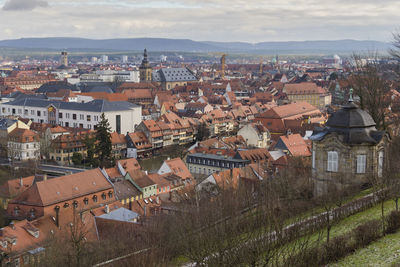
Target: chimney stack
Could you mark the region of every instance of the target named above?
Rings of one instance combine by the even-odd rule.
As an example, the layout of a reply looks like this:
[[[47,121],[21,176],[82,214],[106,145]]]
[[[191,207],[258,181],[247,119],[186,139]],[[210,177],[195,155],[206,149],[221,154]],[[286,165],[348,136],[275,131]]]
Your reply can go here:
[[[107,213],[107,215],[110,211],[109,206],[107,205],[105,205],[105,213]]]
[[[20,178],[20,185],[22,188],[23,184],[23,180],[21,176]]]

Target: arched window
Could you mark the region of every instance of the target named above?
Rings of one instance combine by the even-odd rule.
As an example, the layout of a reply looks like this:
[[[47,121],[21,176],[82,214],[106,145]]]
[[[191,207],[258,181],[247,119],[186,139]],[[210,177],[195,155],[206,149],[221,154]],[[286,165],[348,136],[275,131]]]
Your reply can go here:
[[[97,201],[97,195],[94,195],[93,198],[93,202],[96,203]]]
[[[330,151],[328,152],[327,171],[330,172],[337,172],[338,170],[338,152],[334,151]]]
[[[88,198],[84,198],[84,200],[83,201],[85,205],[88,205]]]
[[[102,193],[102,195],[101,195],[103,200],[106,200],[106,193]]]

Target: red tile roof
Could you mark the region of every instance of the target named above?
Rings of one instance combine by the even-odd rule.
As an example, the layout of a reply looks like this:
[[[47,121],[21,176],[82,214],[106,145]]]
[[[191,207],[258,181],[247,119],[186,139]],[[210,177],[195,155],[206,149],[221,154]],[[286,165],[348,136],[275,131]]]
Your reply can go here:
[[[292,134],[285,136],[281,136],[280,138],[287,148],[292,156],[311,156],[311,152],[306,142],[301,136],[300,134]]]
[[[55,178],[37,182],[14,200],[9,203],[17,203],[35,206],[46,206],[79,197],[103,190],[112,189],[112,185],[110,183],[104,176],[98,167],[97,169],[90,170],[78,173]]]

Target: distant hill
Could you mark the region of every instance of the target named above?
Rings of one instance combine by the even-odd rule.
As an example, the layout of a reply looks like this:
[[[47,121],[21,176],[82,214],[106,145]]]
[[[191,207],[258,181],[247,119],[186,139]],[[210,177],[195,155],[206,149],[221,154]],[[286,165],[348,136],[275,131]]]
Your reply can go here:
[[[287,52],[296,53],[315,53],[320,52],[341,53],[361,51],[379,51],[386,52],[390,45],[389,43],[374,41],[342,40],[328,41],[324,40],[318,41],[265,42],[263,42],[253,44],[245,42],[202,42],[185,39],[146,38],[108,39],[99,40],[80,38],[76,38],[54,37],[55,38],[25,38],[0,41],[0,47],[4,47],[34,49],[54,49],[58,50],[67,49],[89,49],[104,50],[127,51],[139,51],[145,48],[151,51],[170,51],[193,52],[258,52],[281,53]]]

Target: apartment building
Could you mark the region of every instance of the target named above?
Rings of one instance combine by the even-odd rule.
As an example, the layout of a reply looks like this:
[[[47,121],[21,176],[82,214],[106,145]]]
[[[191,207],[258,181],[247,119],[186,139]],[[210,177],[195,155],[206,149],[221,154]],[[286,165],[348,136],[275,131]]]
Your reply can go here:
[[[41,99],[26,98],[16,100],[9,102],[0,104],[0,114],[3,116],[18,116],[23,118],[27,118],[34,122],[42,123],[46,123],[68,127],[91,129],[95,129],[100,120],[101,115],[103,112],[110,124],[111,130],[120,133],[133,132],[136,125],[139,125],[141,121],[141,106],[123,101],[110,102],[102,99],[94,100],[87,103],[77,103],[45,100]]]

